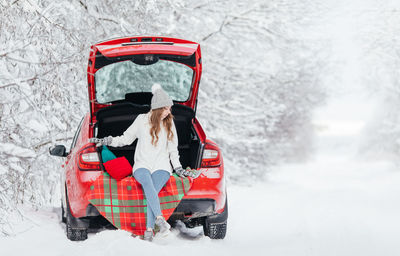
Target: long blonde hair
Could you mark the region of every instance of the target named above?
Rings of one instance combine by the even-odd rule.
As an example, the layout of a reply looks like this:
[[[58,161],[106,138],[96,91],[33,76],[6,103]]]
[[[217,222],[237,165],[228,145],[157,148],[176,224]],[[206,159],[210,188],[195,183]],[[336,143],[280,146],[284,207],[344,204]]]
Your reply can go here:
[[[151,126],[150,130],[150,134],[152,137],[152,145],[156,146],[159,138],[158,135],[161,129],[160,122],[161,124],[161,117],[162,113],[164,110],[164,108],[157,108],[159,109],[154,109],[151,111],[150,118],[150,126]],[[169,113],[168,116],[163,119],[162,122],[167,131],[167,139],[171,141],[172,141],[173,137],[172,127],[173,117],[172,113]]]

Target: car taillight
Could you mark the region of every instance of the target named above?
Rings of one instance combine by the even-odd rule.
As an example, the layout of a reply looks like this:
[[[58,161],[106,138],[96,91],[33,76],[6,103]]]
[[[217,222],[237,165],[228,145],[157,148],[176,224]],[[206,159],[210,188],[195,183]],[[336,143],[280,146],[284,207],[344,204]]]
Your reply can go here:
[[[205,145],[205,149],[204,149],[202,161],[201,166],[201,168],[216,167],[220,166],[221,164],[221,155],[218,147],[214,144],[210,143],[206,143]]]
[[[101,169],[100,161],[97,150],[95,144],[89,144],[81,150],[79,151],[78,156],[78,166],[81,171],[100,171]]]

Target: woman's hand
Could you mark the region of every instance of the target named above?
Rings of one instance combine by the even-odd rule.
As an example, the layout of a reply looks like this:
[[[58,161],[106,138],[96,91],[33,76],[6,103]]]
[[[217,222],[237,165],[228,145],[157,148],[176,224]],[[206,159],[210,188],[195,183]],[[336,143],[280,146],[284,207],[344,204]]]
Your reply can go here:
[[[183,178],[186,177],[190,177],[194,179],[198,177],[201,173],[201,172],[195,169],[191,169],[190,167],[187,167],[186,170],[181,167],[177,167],[179,168],[175,168],[174,170],[179,176]]]
[[[89,138],[89,142],[92,143],[96,143],[96,146],[99,147],[103,145],[110,145],[112,142],[112,136],[109,136],[101,139],[97,138]]]
[[[192,169],[189,167],[187,167],[185,172],[187,173],[186,176],[188,176],[194,179],[195,179],[200,176],[201,172],[200,170]]]
[[[174,170],[177,175],[183,178],[186,177],[185,172],[185,171],[181,166],[174,169]]]

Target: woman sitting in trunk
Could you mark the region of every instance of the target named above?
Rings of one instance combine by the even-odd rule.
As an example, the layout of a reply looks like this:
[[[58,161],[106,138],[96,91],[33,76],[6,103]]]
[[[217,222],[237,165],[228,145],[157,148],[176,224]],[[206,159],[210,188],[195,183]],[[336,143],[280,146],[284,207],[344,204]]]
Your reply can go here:
[[[151,241],[154,235],[153,231],[155,223],[159,227],[161,235],[166,236],[169,232],[170,226],[162,215],[159,201],[158,194],[161,189],[169,179],[172,172],[172,168],[170,163],[172,163],[175,172],[182,177],[185,175],[192,175],[192,173],[188,172],[183,169],[179,160],[178,143],[176,130],[171,112],[172,100],[159,84],[155,84],[152,88],[153,96],[151,102],[151,111],[145,114],[139,115],[128,129],[120,136],[113,137],[109,136],[102,139],[91,138],[89,142],[100,143],[97,145],[109,145],[113,147],[119,147],[132,144],[135,139],[138,139],[134,157],[133,176],[142,186],[147,200],[147,219],[146,230],[144,234],[144,239]]]

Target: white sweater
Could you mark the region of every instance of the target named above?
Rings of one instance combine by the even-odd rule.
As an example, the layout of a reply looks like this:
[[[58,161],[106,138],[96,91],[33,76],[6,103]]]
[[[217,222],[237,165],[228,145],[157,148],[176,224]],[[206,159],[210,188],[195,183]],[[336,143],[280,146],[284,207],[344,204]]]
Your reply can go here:
[[[165,170],[172,173],[171,162],[174,169],[181,166],[179,159],[177,132],[176,131],[175,124],[172,122],[173,141],[169,141],[167,138],[167,132],[164,126],[161,123],[161,128],[158,137],[159,137],[156,147],[151,142],[152,138],[150,134],[150,112],[146,114],[140,114],[126,131],[120,136],[113,137],[110,146],[115,147],[119,147],[129,145],[137,138],[138,142],[135,150],[133,172],[140,168],[146,168],[152,173],[157,170]]]

